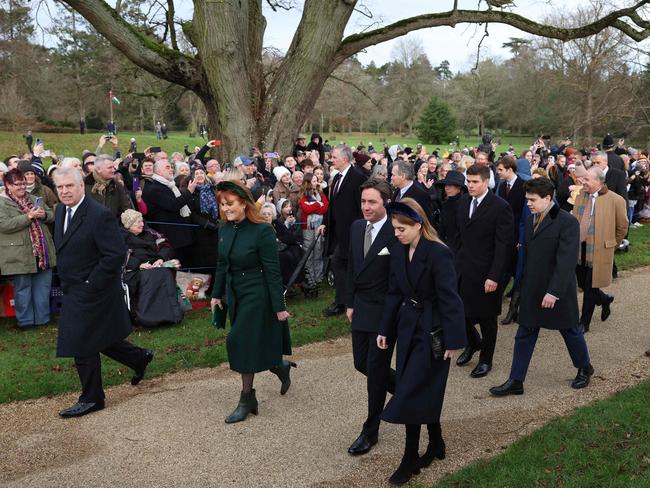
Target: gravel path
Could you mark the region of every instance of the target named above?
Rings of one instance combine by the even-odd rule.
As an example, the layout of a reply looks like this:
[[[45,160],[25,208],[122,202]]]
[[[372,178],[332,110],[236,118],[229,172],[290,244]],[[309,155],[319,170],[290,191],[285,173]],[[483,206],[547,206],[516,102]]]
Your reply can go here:
[[[104,486],[119,487],[225,486],[230,487],[295,487],[388,486],[386,480],[399,461],[403,446],[403,427],[382,423],[379,443],[368,455],[353,459],[345,451],[359,433],[365,410],[365,379],[353,369],[349,337],[299,348],[294,355],[300,366],[292,371],[293,385],[287,396],[280,397],[278,379],[269,373],[258,375],[256,385],[260,415],[238,424],[227,425],[222,421],[238,401],[239,381],[225,366],[182,372],[143,382],[139,387],[119,386],[107,391],[107,409],[80,419],[59,420],[57,411],[75,401],[77,393],[0,406],[0,485],[12,487]],[[525,395],[497,399],[489,396],[488,388],[508,378],[515,326],[501,326],[493,372],[485,379],[469,379],[470,367],[452,367],[443,414],[443,434],[447,443],[447,460],[437,461],[416,479],[429,483],[475,460],[496,454],[518,438],[534,430],[552,418],[650,378],[650,360],[642,354],[650,346],[646,291],[650,278],[650,268],[622,274],[610,290],[616,295],[611,318],[605,323],[595,320],[587,339],[596,373],[589,388],[577,392],[568,387],[575,374],[559,332],[543,331],[530,368]]]

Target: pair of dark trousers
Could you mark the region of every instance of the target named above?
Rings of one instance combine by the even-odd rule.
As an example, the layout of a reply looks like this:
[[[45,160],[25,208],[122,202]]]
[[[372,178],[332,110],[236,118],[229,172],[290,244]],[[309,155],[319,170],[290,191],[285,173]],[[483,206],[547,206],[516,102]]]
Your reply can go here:
[[[345,251],[337,244],[333,255],[331,259],[331,265],[334,273],[335,295],[335,304],[345,304],[347,295],[347,274],[348,262],[347,251]]]
[[[388,341],[388,349],[384,350],[378,348],[376,344],[377,333],[353,330],[352,337],[353,358],[355,369],[367,377],[368,411],[368,416],[363,425],[362,433],[369,437],[377,436],[382,412],[384,408],[387,392],[394,394],[395,388],[395,371],[390,367],[395,341]]]
[[[598,288],[592,288],[592,280],[593,268],[587,267],[585,271],[585,281],[583,291],[583,300],[580,323],[588,328],[590,325],[594,311],[596,306],[602,306],[610,298]]]
[[[74,358],[75,363],[82,387],[82,392],[78,402],[89,403],[95,403],[103,401],[105,397],[102,383],[100,354],[98,353],[88,356]],[[145,350],[132,344],[126,340],[122,340],[105,349],[101,353],[118,362],[134,370],[136,370],[144,365],[145,358],[144,354]]]
[[[510,378],[516,380],[525,381],[527,372],[535,347],[539,333],[540,328],[530,329],[520,325],[516,334]],[[590,364],[590,360],[587,345],[582,331],[580,327],[576,326],[571,328],[559,330],[563,338],[573,364],[575,368],[585,368]]]
[[[476,348],[481,347],[479,362],[488,364],[492,364],[493,357],[497,338],[497,317],[491,317],[471,318],[466,318],[466,329],[468,341],[468,345]],[[481,334],[479,334],[475,327],[476,322],[480,324]]]

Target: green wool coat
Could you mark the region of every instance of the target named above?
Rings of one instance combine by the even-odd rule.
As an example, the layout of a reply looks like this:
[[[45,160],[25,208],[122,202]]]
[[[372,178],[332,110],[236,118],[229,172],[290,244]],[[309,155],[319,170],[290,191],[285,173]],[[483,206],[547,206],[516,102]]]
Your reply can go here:
[[[218,259],[212,298],[224,298],[227,303],[231,327],[227,340],[228,357],[231,369],[241,373],[252,373],[265,371],[281,364],[282,356],[291,354],[291,344],[288,323],[277,321],[276,312],[286,311],[276,238],[273,228],[268,224],[255,224],[246,219],[239,224],[227,223],[219,231]]]
[[[14,202],[4,195],[0,195],[0,275],[9,275],[30,274],[38,272],[36,259],[34,255],[29,230],[31,222],[28,217]],[[56,265],[56,253],[52,237],[47,225],[41,225],[45,237],[50,269]],[[48,206],[44,205],[46,216],[40,223],[52,223],[54,219],[54,212]],[[32,201],[36,200],[36,196],[29,196]]]

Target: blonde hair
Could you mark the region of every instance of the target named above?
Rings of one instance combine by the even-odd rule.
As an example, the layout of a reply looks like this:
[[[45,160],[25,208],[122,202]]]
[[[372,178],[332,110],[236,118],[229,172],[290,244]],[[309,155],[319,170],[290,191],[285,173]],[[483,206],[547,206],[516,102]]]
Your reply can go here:
[[[421,236],[427,240],[440,243],[444,245],[444,242],[439,237],[436,231],[429,221],[422,207],[412,198],[404,198],[399,202],[409,207],[418,214],[422,221],[421,226]],[[412,226],[419,223],[409,217],[400,213],[395,213],[391,215],[391,217],[404,225]]]

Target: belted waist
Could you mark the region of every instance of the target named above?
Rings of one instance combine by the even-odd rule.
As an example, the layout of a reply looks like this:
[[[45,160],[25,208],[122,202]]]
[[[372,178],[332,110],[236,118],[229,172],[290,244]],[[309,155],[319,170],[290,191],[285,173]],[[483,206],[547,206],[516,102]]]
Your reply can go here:
[[[235,276],[245,276],[258,275],[262,273],[263,273],[263,269],[260,267],[256,267],[258,268],[236,269],[231,268],[230,272]]]
[[[421,302],[417,300],[412,298],[408,298],[402,302],[402,306],[408,306],[416,309],[421,310],[424,308],[424,304]]]

